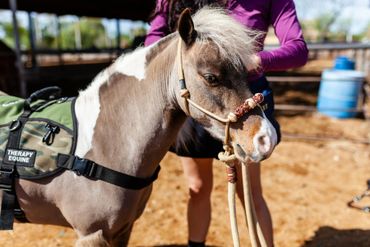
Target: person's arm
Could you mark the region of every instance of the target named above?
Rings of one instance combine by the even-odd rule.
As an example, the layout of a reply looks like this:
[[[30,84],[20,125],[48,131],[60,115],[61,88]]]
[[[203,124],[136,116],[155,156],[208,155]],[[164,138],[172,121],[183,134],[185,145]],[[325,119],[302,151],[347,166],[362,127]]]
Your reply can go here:
[[[155,12],[154,17],[151,22],[150,24],[150,28],[147,34],[144,45],[147,46],[155,42],[169,33],[169,30],[167,22],[168,16],[168,4],[167,0],[158,0],[157,3]]]
[[[302,34],[301,28],[297,18],[295,7],[293,0],[271,0],[271,23],[274,27],[275,33],[280,43],[280,47],[277,49],[269,51],[261,51],[259,55],[261,59],[261,64],[263,71],[269,71],[284,70],[302,66],[307,62],[308,56],[308,50]]]

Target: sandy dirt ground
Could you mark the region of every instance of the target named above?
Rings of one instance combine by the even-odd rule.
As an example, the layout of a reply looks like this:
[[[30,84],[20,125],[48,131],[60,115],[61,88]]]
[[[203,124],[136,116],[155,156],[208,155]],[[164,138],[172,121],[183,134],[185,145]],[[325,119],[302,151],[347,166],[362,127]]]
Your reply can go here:
[[[263,162],[262,175],[264,194],[272,214],[275,246],[298,247],[330,246],[341,247],[360,247],[370,246],[370,214],[347,207],[347,202],[367,188],[366,182],[370,177],[370,146],[347,140],[370,140],[370,122],[360,119],[336,120],[314,114],[297,116],[282,116],[278,118],[284,132],[333,137],[335,141],[312,141],[284,138],[269,159]],[[179,160],[175,155],[168,153],[162,162],[162,169],[159,179],[154,185],[153,193],[142,216],[135,224],[129,246],[184,246],[187,241],[186,207],[187,189]],[[33,246],[40,247],[73,246],[75,235],[70,229],[58,227],[27,224],[15,224],[15,231],[0,232],[0,246],[15,247]],[[228,219],[227,198],[227,186],[224,166],[219,162],[214,162],[214,188],[212,196],[212,221],[207,241],[209,246],[232,246]],[[250,246],[240,203],[237,206],[242,246]],[[370,198],[361,202],[361,206],[370,205]]]

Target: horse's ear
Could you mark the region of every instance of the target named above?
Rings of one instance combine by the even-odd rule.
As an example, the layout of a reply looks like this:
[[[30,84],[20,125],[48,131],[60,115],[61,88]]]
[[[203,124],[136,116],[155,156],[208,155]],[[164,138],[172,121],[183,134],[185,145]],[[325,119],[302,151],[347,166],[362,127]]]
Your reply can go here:
[[[187,45],[191,45],[195,40],[197,34],[195,29],[194,28],[194,24],[191,17],[190,10],[189,8],[186,8],[181,14],[179,18],[178,25],[178,31],[182,39]]]

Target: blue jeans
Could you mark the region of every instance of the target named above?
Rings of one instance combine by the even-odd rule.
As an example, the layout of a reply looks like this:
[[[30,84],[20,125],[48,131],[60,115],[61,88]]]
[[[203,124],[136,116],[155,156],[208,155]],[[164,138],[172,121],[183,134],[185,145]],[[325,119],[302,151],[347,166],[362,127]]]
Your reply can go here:
[[[222,141],[218,140],[213,137],[198,123],[192,118],[188,117],[181,130],[175,143],[170,147],[170,151],[175,153],[180,156],[198,158],[217,158],[219,152],[223,151],[223,146]],[[264,101],[261,106],[266,116],[269,120],[276,130],[278,138],[278,142],[280,142],[281,135],[280,131],[280,127],[274,116],[274,106],[273,93],[265,76],[263,76],[258,79],[249,83],[250,90],[253,94],[258,93],[262,93],[264,96]]]

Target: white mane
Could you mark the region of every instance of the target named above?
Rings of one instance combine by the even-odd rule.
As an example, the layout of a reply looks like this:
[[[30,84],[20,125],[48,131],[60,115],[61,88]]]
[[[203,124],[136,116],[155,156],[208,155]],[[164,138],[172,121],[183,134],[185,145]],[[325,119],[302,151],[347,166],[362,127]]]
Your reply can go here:
[[[228,15],[224,9],[212,7],[205,7],[196,12],[193,18],[195,29],[198,34],[196,43],[206,43],[212,40],[218,47],[222,58],[228,59],[235,68],[240,67],[241,61],[245,67],[256,68],[257,66],[256,62],[253,56],[256,52],[256,45],[258,39],[262,33],[259,31],[255,31],[248,29]]]

